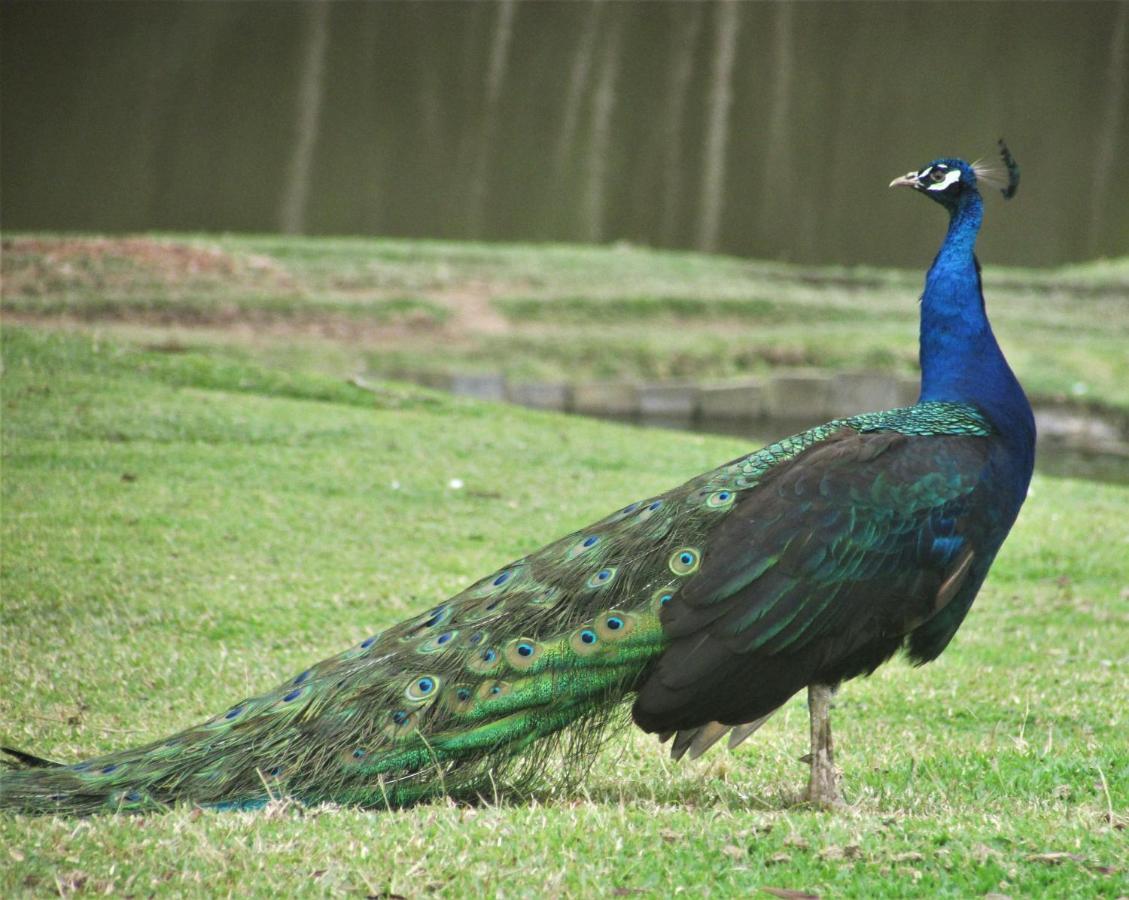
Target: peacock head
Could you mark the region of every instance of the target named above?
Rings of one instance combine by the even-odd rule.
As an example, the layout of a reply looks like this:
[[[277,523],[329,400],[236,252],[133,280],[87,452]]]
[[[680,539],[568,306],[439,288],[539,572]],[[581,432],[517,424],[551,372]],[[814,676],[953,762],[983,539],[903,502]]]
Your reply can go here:
[[[890,183],[890,187],[900,186],[913,188],[925,194],[951,211],[957,208],[964,197],[978,193],[976,168],[963,160],[952,158],[940,158],[929,163],[919,171],[912,171],[895,179]]]
[[[1020,175],[1020,169],[1002,137],[998,142],[1000,157],[1004,167],[1002,171],[994,169],[977,162],[971,163],[955,158],[942,158],[932,161],[919,171],[912,171],[893,180],[889,187],[901,186],[913,188],[925,194],[953,213],[966,197],[979,196],[978,183],[983,182],[999,188],[1005,199],[1011,199],[1017,191]]]

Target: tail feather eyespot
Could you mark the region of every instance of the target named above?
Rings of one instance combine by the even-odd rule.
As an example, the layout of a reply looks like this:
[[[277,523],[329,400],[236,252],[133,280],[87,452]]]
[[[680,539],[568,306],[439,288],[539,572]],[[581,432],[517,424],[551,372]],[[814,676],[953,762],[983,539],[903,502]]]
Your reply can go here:
[[[518,638],[508,644],[505,648],[504,653],[507,663],[512,667],[519,670],[529,670],[543,654],[541,645],[527,638]]]
[[[422,675],[413,679],[405,688],[404,695],[409,702],[415,704],[422,704],[434,699],[439,690],[440,682],[438,676]]]
[[[497,616],[506,608],[507,602],[505,596],[495,596],[487,599],[470,608],[464,615],[460,617],[460,621],[471,622],[479,621]]]
[[[467,664],[467,668],[476,673],[481,674],[489,673],[497,668],[501,661],[501,656],[495,648],[489,647],[475,653]]]
[[[561,596],[561,592],[559,588],[553,587],[544,590],[538,593],[528,601],[532,604],[540,606],[549,606],[556,603]]]
[[[629,635],[634,629],[636,624],[636,617],[628,613],[615,610],[610,610],[605,614],[596,618],[594,625],[599,639],[610,641],[621,640]]]
[[[698,570],[701,562],[701,554],[696,548],[686,547],[676,551],[669,559],[669,568],[675,575],[684,576],[692,574]]]
[[[382,733],[389,739],[395,741],[403,738],[415,731],[418,721],[416,713],[401,709],[391,711]]]
[[[574,652],[581,656],[589,656],[601,649],[602,645],[597,631],[592,626],[586,626],[574,632],[569,641],[570,646]]]
[[[452,687],[448,692],[446,696],[446,705],[449,710],[456,713],[463,713],[470,709],[473,704],[474,696],[473,689],[469,686],[464,684],[460,684]]]
[[[451,629],[423,641],[416,648],[417,652],[424,654],[437,653],[451,648],[456,644],[459,633],[457,629]]]
[[[727,489],[723,489],[710,493],[706,498],[705,505],[711,509],[724,509],[732,506],[735,500],[735,493]]]
[[[662,608],[666,606],[673,598],[676,589],[676,585],[672,584],[657,589],[652,595],[651,601],[652,609],[656,614],[660,613]]]
[[[601,542],[601,536],[594,534],[590,534],[583,537],[569,548],[564,555],[567,560],[574,559],[595,547]]]
[[[490,701],[499,699],[508,695],[512,692],[512,687],[508,682],[497,680],[492,681],[487,681],[480,685],[476,692],[476,698],[481,701]]]
[[[612,566],[602,568],[590,576],[585,585],[590,588],[601,588],[611,583],[616,576],[617,568]]]

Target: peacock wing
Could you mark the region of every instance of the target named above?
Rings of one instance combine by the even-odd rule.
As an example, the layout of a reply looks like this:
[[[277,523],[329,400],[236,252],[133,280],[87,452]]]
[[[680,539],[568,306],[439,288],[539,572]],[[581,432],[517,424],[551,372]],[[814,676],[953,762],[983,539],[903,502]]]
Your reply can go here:
[[[754,489],[741,493],[731,514],[713,530],[698,572],[662,610],[662,625],[671,642],[649,672],[633,708],[636,721],[649,732],[691,728],[712,721],[737,725],[766,715],[800,689],[817,679],[839,680],[874,668],[900,646],[907,634],[947,605],[967,580],[981,540],[979,490],[991,451],[991,440],[979,435],[918,435],[844,427],[808,449],[770,469]]]

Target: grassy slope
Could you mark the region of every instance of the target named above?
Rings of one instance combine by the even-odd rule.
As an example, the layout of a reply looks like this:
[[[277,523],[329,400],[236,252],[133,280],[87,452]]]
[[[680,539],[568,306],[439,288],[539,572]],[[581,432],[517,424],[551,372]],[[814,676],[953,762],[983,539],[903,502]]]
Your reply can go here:
[[[3,337],[3,672],[0,738],[65,760],[165,734],[453,592],[472,578],[612,509],[743,451],[738,441],[632,429],[456,400],[394,385],[369,394],[328,378],[271,371],[217,357],[145,353],[78,337],[8,328]],[[798,699],[739,752],[715,751],[699,763],[671,766],[653,739],[628,733],[605,752],[580,790],[531,802],[463,810],[438,803],[396,814],[279,808],[253,814],[174,813],[140,820],[106,817],[84,822],[0,818],[6,864],[0,868],[0,894],[32,890],[291,894],[610,895],[615,890],[743,896],[761,886],[790,887],[834,896],[981,895],[1117,896],[1129,891],[1123,827],[1129,798],[1126,631],[1129,615],[1125,488],[1037,476],[1030,501],[960,636],[938,663],[916,672],[897,662],[842,691],[836,735],[850,809],[830,814],[788,808],[788,795],[804,778],[806,711]]]
[[[308,362],[333,371],[367,366],[378,372],[437,368],[502,370],[515,379],[727,377],[782,365],[861,366],[911,374],[916,364],[916,304],[927,247],[908,271],[806,267],[622,246],[503,245],[432,241],[233,236],[78,240],[47,236],[18,238],[5,244],[5,309],[50,318],[73,317],[105,323],[146,322],[143,339],[159,342],[171,334],[161,321],[178,326],[172,338],[188,345],[236,342],[267,360],[273,348],[263,335],[288,326],[288,353],[295,333],[354,337],[354,344],[307,340]],[[1129,411],[1129,258],[1048,271],[985,269],[985,287],[997,332],[1021,379],[1036,396],[1077,396]],[[254,323],[250,331],[208,331],[207,325],[229,325],[234,321]],[[445,344],[441,361],[434,352],[439,340]]]

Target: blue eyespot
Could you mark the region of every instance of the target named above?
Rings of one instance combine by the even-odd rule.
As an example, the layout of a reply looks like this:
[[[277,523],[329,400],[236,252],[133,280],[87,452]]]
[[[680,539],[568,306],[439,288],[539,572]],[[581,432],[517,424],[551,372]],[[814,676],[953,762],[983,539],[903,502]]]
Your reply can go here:
[[[531,644],[524,642],[517,644],[517,652],[520,656],[527,657],[531,656],[534,652],[534,648]]]
[[[292,690],[283,696],[282,699],[283,702],[290,702],[298,698],[302,694],[301,690]]]
[[[272,777],[276,777],[280,775],[282,770],[280,766],[275,766],[268,772]]]
[[[684,548],[671,555],[669,562],[669,567],[674,574],[680,576],[689,575],[697,571],[701,561],[700,553],[695,548]]]
[[[664,586],[656,590],[652,595],[652,602],[658,610],[665,606],[671,601],[674,592],[671,586]]]
[[[360,643],[360,647],[363,649],[366,649],[371,646],[376,640],[378,636],[373,636],[368,638]]]
[[[499,586],[508,581],[512,573],[507,571],[501,573],[493,580],[492,584],[495,586]]]
[[[358,759],[364,758],[366,754],[365,750],[361,748],[356,748],[352,753],[353,758]]]
[[[124,799],[128,802],[138,802],[141,798],[140,792],[135,791],[131,791],[124,795]]]
[[[600,543],[602,539],[600,535],[594,534],[589,534],[581,539],[570,547],[566,554],[566,559],[572,559],[585,552]]]
[[[292,684],[299,685],[306,681],[310,673],[308,669],[297,676],[293,679]]]
[[[648,506],[649,510],[653,511],[658,509],[662,506],[663,502],[662,500],[657,500],[653,502]]]
[[[639,505],[638,501],[630,504],[621,510],[621,514],[627,514],[635,510]]]
[[[111,764],[104,766],[101,770],[101,774],[110,774],[118,768],[118,764]]]
[[[470,690],[467,688],[461,688],[456,692],[456,696],[459,701],[464,701],[464,702],[470,698],[471,694]]]
[[[614,631],[622,628],[624,624],[624,620],[617,616],[612,616],[607,619],[605,624],[607,628]]]
[[[429,613],[429,618],[424,622],[422,627],[428,628],[433,627],[443,621],[447,610],[447,606],[440,606]]]
[[[392,721],[397,725],[402,725],[408,720],[408,713],[401,710],[397,710],[391,714]]]
[[[595,632],[590,629],[585,629],[580,633],[580,638],[583,643],[589,645],[594,644],[597,640],[597,636]]]
[[[734,492],[727,490],[720,490],[712,493],[704,492],[708,494],[706,501],[706,506],[710,508],[717,509],[728,507],[732,505],[735,499]]]
[[[587,587],[594,588],[602,586],[610,582],[615,575],[616,571],[615,567],[609,567],[600,570],[591,576],[587,581]]]
[[[484,640],[485,636],[483,632],[479,631],[471,635],[468,640],[468,643],[473,646],[479,644]]]
[[[496,685],[491,686],[490,690],[490,694],[495,695],[500,694],[502,689],[500,685],[494,684]]]
[[[445,644],[450,641],[453,636],[451,632],[446,632],[436,637],[436,644],[441,645]]]
[[[235,718],[243,712],[243,706],[237,706],[228,711],[223,718],[230,720]]]
[[[488,646],[483,649],[477,651],[468,663],[469,668],[473,671],[485,673],[494,667],[499,658],[500,652],[497,648]]]
[[[430,693],[434,687],[434,683],[431,678],[423,677],[417,683],[417,688],[421,694],[425,694]]]

